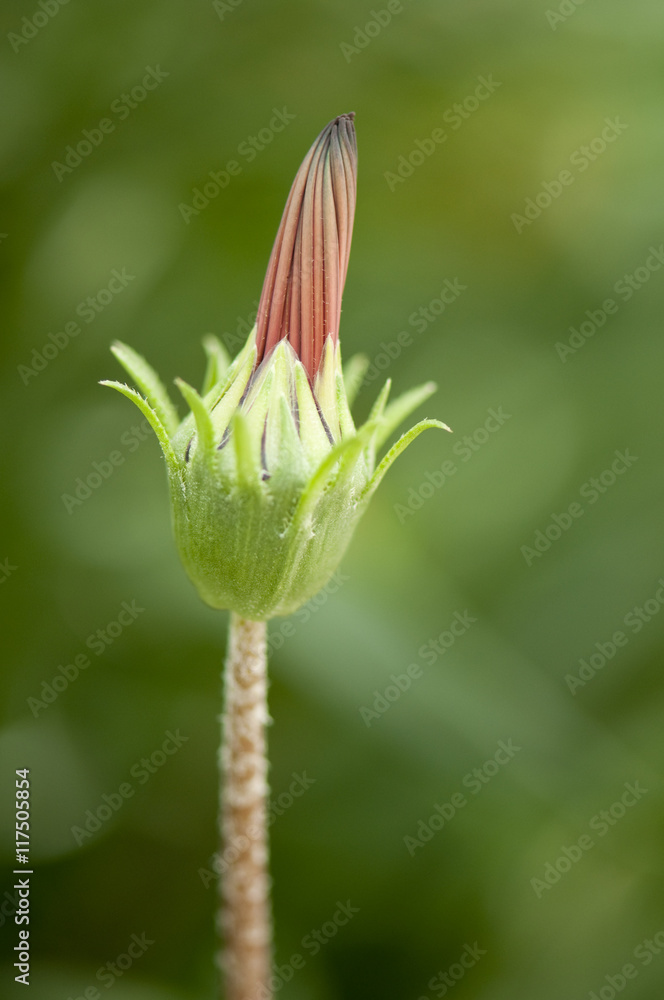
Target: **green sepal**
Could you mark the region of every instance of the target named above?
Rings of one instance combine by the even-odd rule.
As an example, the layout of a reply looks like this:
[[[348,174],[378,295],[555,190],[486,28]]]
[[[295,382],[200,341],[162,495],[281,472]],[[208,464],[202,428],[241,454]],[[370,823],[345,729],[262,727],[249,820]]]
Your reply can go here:
[[[333,444],[321,420],[321,414],[314,398],[307,374],[302,364],[296,360],[295,365],[295,383],[297,403],[299,414],[299,427],[305,453],[315,458],[327,452]]]
[[[231,424],[231,440],[236,462],[236,483],[239,488],[245,490],[252,490],[261,482],[261,465],[256,460],[248,419],[243,413],[237,412],[233,417]]]
[[[304,488],[309,479],[310,470],[294,420],[290,404],[286,396],[282,392],[271,404],[267,425],[266,442],[266,450],[268,466],[270,470],[270,487],[275,493],[283,489],[293,491]],[[291,499],[289,506],[293,507],[298,499],[295,494]]]
[[[139,354],[127,345],[117,340],[111,347],[111,351],[135,382],[158,417],[170,439],[180,425],[180,419],[176,409],[170,398],[166,389],[158,375],[149,363]]]
[[[209,334],[204,337],[202,342],[208,361],[200,396],[205,396],[220,382],[224,379],[231,365],[231,359],[226,349],[216,336]]]
[[[183,380],[178,378],[175,383],[188,405],[194,417],[198,439],[195,454],[203,458],[210,458],[214,451],[215,439],[213,426],[209,412],[202,398],[193,387]]]
[[[248,343],[232,364],[223,383],[215,386],[202,400],[210,416],[215,440],[219,444],[230,425],[233,414],[236,410],[245,391],[255,364],[256,350],[252,343]],[[173,440],[173,446],[176,453],[184,457],[191,441],[196,425],[195,417],[192,412],[183,420]]]
[[[340,369],[335,372],[336,390],[336,395],[340,433],[342,439],[355,434],[356,430],[345,388],[344,377]]]
[[[370,363],[368,356],[361,354],[356,354],[343,366],[343,379],[345,386],[347,403],[349,407],[352,407],[358,392],[362,385],[365,375]]]
[[[380,448],[390,435],[405,419],[437,390],[437,385],[431,381],[404,393],[385,407],[374,441],[376,448]]]
[[[376,453],[378,446],[377,438],[380,433],[380,429],[384,413],[391,387],[391,379],[387,379],[373,405],[367,422],[372,424],[374,428],[374,432],[367,444],[367,453],[366,455],[368,467],[372,472],[375,467]]]
[[[173,449],[166,429],[157,414],[143,397],[133,389],[126,385],[112,380],[105,380],[100,382],[101,385],[108,386],[115,389],[129,399],[133,401],[149,422],[158,439],[165,457],[172,471],[176,470],[179,464]]]
[[[337,487],[341,478],[351,469],[359,455],[366,446],[375,430],[375,425],[368,422],[354,436],[341,442],[333,447],[324,458],[311,478],[299,502],[296,512],[295,518],[306,518],[313,509],[324,492],[332,486]]]
[[[319,369],[315,379],[313,393],[335,442],[341,439],[338,405],[337,400],[336,365],[338,354],[338,348],[332,337],[328,337],[323,348]]]
[[[255,330],[224,375],[227,359],[223,347],[213,338],[206,338],[207,368],[202,394],[180,379],[176,384],[191,411],[175,429],[175,410],[157,376],[141,358],[120,344],[115,353],[150,399],[121,383],[106,382],[137,404],[154,429],[167,459],[175,536],[183,564],[203,599],[214,608],[229,608],[249,619],[262,620],[294,612],[321,589],[333,574],[375,489],[399,454],[426,428],[448,429],[438,420],[424,420],[401,437],[374,471],[376,450],[394,428],[434,390],[429,383],[388,404],[390,381],[382,388],[365,424],[356,431],[348,402],[363,381],[366,359],[353,359],[346,370],[350,385],[344,383],[339,346],[328,337],[314,387],[290,343],[282,341],[257,366]]]
[[[382,420],[385,409],[391,388],[391,379],[388,378],[375,401],[370,412],[368,419],[377,423]]]
[[[361,501],[366,502],[373,494],[388,470],[399,455],[424,431],[431,428],[437,428],[449,431],[448,427],[440,421],[432,419],[425,419],[403,434],[383,458],[362,494]]]
[[[275,348],[270,363],[271,381],[264,383],[262,390],[266,397],[267,408],[264,419],[264,430],[261,434],[262,440],[262,461],[272,481],[272,488],[276,490],[277,486],[292,489],[295,483],[305,484],[310,472],[310,467],[306,460],[302,443],[295,422],[296,417],[294,409],[295,389],[293,364],[296,356],[285,342]]]

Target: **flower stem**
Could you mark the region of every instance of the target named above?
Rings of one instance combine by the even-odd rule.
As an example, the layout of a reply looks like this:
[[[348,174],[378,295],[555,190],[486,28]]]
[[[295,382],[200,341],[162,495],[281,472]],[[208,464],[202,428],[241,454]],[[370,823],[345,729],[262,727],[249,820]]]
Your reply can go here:
[[[221,758],[221,829],[223,842],[222,919],[225,947],[222,962],[225,971],[227,1000],[268,1000],[272,946],[269,879],[268,872],[267,805],[268,790],[265,726],[269,719],[267,709],[267,686],[266,623],[250,621],[231,613],[229,643],[225,671],[225,704]]]

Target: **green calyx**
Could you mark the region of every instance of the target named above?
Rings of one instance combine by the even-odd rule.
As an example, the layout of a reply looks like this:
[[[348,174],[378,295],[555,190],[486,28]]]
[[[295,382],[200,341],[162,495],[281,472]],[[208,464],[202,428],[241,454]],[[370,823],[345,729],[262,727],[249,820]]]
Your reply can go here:
[[[222,345],[212,336],[203,341],[209,362],[201,394],[180,379],[175,381],[190,411],[182,422],[158,376],[142,357],[124,344],[116,343],[111,350],[139,388],[140,393],[120,382],[103,381],[134,401],[153,427],[164,453],[169,479],[174,533],[183,565],[204,600],[214,608],[229,609],[257,621],[294,612],[324,586],[341,560],[356,525],[391,463],[424,430],[435,427],[450,430],[438,420],[423,420],[402,436],[377,465],[376,452],[396,427],[436,390],[432,382],[406,393],[388,405],[390,381],[383,387],[366,423],[356,430],[349,408],[367,366],[356,357],[342,374],[339,346],[328,336],[313,387],[292,346],[283,339],[256,369],[255,329],[232,365]]]

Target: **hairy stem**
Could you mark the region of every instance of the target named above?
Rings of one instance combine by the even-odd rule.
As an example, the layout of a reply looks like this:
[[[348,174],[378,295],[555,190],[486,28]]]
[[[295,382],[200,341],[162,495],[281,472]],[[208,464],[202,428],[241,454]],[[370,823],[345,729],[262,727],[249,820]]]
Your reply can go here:
[[[272,947],[267,832],[267,800],[268,794],[265,726],[268,721],[267,700],[266,623],[246,620],[233,613],[230,622],[229,646],[225,671],[225,704],[221,758],[222,785],[221,800],[221,829],[223,842],[222,893],[222,923],[225,945],[222,961],[226,977],[226,1000],[270,1000],[269,985]]]

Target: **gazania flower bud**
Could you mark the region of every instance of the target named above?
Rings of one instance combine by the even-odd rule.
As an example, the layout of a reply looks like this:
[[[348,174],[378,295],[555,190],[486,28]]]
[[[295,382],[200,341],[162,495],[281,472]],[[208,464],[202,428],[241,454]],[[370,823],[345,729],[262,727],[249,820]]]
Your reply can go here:
[[[353,114],[339,116],[325,128],[311,148],[297,174],[289,195],[269,263],[258,311],[256,342],[259,362],[281,339],[287,339],[300,359],[312,381],[319,368],[325,340],[330,335],[337,342],[343,289],[348,266],[356,197],[357,152]]]
[[[430,382],[387,405],[390,383],[385,384],[364,426],[356,430],[349,407],[367,364],[354,358],[344,380],[338,339],[341,298],[348,263],[355,202],[357,156],[352,115],[339,116],[324,129],[305,158],[293,184],[271,256],[260,302],[257,325],[232,365],[215,337],[205,339],[209,365],[201,394],[180,379],[176,383],[191,411],[181,423],[164,387],[148,363],[127,346],[116,342],[112,350],[143,394],[120,383],[105,382],[133,400],[149,420],[161,444],[169,475],[174,531],[183,565],[205,601],[214,607],[231,609],[247,619],[260,620],[293,612],[323,587],[338,565],[356,525],[390,464],[422,430],[446,425],[425,419],[401,437],[377,466],[376,452],[396,427],[436,389]]]

